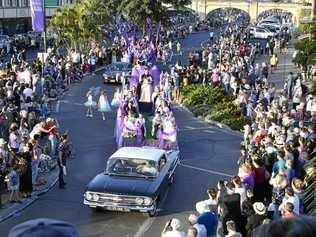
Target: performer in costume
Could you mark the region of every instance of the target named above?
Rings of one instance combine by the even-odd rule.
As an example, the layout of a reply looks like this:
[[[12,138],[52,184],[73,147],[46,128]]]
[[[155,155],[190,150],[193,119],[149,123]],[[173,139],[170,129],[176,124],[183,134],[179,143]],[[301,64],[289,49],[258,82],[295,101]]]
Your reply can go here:
[[[96,103],[97,102],[93,101],[93,95],[92,90],[89,90],[86,95],[87,99],[87,100],[84,104],[88,109],[87,108],[86,116],[89,117],[93,117],[93,109],[96,105]]]
[[[105,114],[106,112],[110,112],[111,110],[110,104],[109,104],[106,92],[104,91],[106,90],[102,90],[100,95],[98,103],[99,113],[100,111],[102,115],[102,119],[105,120]]]

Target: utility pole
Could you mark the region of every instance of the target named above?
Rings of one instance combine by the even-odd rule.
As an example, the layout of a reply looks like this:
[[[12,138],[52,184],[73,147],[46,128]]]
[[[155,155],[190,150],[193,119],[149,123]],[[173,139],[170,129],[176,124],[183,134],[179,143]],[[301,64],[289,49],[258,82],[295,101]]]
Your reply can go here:
[[[204,3],[204,7],[205,21],[207,17],[207,0],[205,0]]]
[[[46,28],[46,11],[45,4],[45,0],[42,0],[43,14],[43,19],[44,17],[43,22],[44,26],[43,37],[44,43],[43,41],[44,53],[47,53],[47,43]]]

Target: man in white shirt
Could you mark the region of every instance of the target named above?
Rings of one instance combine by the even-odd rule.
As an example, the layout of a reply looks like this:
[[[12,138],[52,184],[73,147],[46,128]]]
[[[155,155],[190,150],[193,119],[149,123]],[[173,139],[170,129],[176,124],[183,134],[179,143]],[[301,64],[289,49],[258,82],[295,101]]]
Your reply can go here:
[[[196,215],[192,214],[191,214],[188,219],[191,226],[195,228],[197,231],[197,237],[207,237],[207,232],[206,227],[202,224],[197,223],[198,217]]]
[[[74,51],[71,56],[72,58],[72,62],[75,64],[79,64],[80,62],[80,60],[81,56],[79,52],[75,51]]]
[[[209,35],[210,37],[210,41],[213,41],[214,34],[213,31],[210,31]]]
[[[28,98],[28,97],[32,98],[33,94],[33,90],[30,88],[29,84],[26,84],[26,88],[23,90],[23,94],[24,98]]]

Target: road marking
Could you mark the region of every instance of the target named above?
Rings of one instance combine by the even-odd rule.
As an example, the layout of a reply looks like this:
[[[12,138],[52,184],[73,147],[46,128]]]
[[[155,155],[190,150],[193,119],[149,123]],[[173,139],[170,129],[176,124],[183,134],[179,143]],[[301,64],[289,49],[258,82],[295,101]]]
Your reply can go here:
[[[149,218],[143,222],[143,223],[140,227],[137,232],[134,236],[135,237],[142,237],[144,233],[146,233],[152,225],[155,219],[155,217],[151,217],[153,218]]]
[[[152,218],[147,218],[142,224],[139,228],[137,232],[134,236],[135,237],[142,237],[149,229],[153,224],[156,219],[156,217],[150,217]],[[162,200],[159,205],[161,207],[163,206],[167,198],[169,192],[169,188],[168,188],[165,195],[164,196]]]
[[[184,167],[197,170],[205,172],[212,174],[220,175],[221,176],[228,177],[230,178],[234,176],[226,173],[210,170],[201,168],[189,165],[188,165],[181,163],[179,165]]]

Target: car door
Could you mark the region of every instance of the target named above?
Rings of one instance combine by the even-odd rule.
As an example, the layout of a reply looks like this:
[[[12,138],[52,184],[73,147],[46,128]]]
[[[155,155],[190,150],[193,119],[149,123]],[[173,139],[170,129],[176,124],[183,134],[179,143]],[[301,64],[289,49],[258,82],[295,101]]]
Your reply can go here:
[[[266,37],[265,35],[265,31],[263,29],[259,28],[257,28],[256,31],[256,38],[258,38],[262,39]]]
[[[167,161],[166,155],[164,154],[160,159],[158,163],[159,177],[161,183],[159,189],[160,189],[160,193],[165,193],[167,188],[168,188],[169,176],[169,171],[170,165]]]

